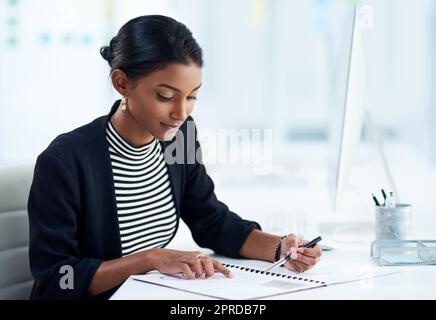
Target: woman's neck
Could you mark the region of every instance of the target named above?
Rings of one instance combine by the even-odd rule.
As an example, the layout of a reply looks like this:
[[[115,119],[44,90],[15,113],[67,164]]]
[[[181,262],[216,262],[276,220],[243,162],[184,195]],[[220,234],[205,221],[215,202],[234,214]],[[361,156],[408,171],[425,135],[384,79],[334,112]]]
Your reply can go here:
[[[111,124],[122,138],[128,143],[132,146],[136,148],[143,146],[151,142],[154,138],[151,134],[144,130],[132,116],[128,110],[124,114],[119,107],[110,119]]]

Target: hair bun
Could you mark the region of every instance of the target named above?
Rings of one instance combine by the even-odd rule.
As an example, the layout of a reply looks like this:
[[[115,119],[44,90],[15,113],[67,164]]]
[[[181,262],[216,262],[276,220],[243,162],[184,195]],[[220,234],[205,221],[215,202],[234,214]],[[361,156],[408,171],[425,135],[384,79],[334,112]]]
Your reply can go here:
[[[107,61],[110,63],[111,57],[111,52],[112,54],[110,46],[103,46],[102,48],[101,46],[100,52],[101,56]]]

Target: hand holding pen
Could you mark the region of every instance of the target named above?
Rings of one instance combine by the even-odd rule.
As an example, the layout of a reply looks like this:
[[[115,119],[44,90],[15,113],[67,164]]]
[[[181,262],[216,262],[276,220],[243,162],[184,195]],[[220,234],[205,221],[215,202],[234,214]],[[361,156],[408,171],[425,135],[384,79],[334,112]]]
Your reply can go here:
[[[321,241],[321,237],[318,237],[309,242],[305,241],[300,241],[296,235],[291,234],[287,238],[283,240],[282,249],[282,254],[284,257],[271,265],[266,271],[269,271],[283,264],[288,269],[295,272],[303,272],[310,269],[317,263],[318,263],[321,255],[321,250],[319,246],[315,247],[318,242]]]

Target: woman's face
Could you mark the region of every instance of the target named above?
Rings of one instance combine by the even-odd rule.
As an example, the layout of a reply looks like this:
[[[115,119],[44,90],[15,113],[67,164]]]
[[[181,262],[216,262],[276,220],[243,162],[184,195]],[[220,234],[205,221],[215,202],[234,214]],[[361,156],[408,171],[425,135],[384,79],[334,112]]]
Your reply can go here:
[[[181,64],[170,64],[162,70],[156,71],[136,81],[134,85],[128,86],[127,92],[128,102],[128,111],[133,119],[139,127],[157,139],[163,141],[169,141],[174,137],[178,130],[193,110],[197,94],[201,85],[201,68],[193,62],[187,65]]]

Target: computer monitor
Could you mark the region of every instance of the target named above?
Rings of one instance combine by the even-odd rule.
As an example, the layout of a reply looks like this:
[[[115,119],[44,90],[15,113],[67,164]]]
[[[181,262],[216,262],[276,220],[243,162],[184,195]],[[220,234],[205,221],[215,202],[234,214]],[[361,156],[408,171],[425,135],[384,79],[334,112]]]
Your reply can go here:
[[[333,70],[335,77],[332,81],[332,99],[331,103],[332,113],[330,133],[331,152],[330,167],[330,188],[333,210],[336,211],[343,192],[347,183],[347,180],[357,145],[359,144],[365,119],[364,93],[364,64],[361,31],[359,28],[358,13],[358,6],[353,6],[347,10],[343,17],[336,34],[336,45],[337,52]],[[331,41],[335,40],[334,36]]]
[[[383,183],[387,183],[398,201],[398,191],[381,143],[381,139],[366,107],[364,97],[365,72],[362,30],[359,19],[359,7],[355,5],[345,13],[341,25],[342,32],[337,33],[339,41],[336,67],[333,71],[335,78],[331,81],[334,85],[332,90],[333,94],[331,103],[332,111],[330,134],[330,140],[332,153],[330,167],[330,188],[333,210],[337,212],[348,182],[349,175],[353,162],[357,147],[361,141],[363,126],[369,132],[374,144],[374,151],[378,154],[383,166],[382,170],[387,179]],[[379,177],[372,176],[365,184],[381,185]],[[371,201],[369,189],[364,191],[367,201]]]

